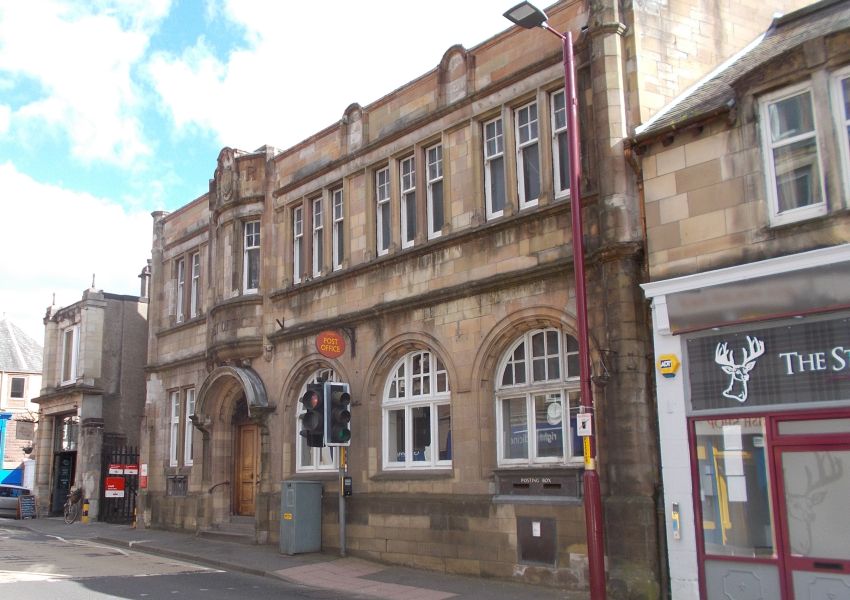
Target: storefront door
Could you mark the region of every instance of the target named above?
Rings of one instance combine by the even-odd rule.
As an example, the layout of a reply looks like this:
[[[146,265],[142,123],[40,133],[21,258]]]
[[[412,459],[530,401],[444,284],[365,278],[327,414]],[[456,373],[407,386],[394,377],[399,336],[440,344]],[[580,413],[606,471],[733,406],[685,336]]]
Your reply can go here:
[[[784,521],[783,561],[785,566],[786,586],[796,600],[821,600],[850,599],[850,520],[847,515],[850,504],[850,444],[776,448],[780,513]]]

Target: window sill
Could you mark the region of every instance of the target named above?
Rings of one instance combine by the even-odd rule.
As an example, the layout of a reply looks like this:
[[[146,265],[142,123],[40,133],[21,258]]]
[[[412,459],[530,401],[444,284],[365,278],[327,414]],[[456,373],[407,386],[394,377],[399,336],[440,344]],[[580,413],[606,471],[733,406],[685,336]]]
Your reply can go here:
[[[285,481],[297,480],[318,481],[333,481],[339,478],[339,474],[338,470],[302,472],[297,472],[290,478]]]
[[[370,477],[371,481],[389,481],[420,480],[451,479],[454,475],[453,469],[449,468],[447,469],[435,469],[411,470],[407,469],[389,470],[385,470]]]

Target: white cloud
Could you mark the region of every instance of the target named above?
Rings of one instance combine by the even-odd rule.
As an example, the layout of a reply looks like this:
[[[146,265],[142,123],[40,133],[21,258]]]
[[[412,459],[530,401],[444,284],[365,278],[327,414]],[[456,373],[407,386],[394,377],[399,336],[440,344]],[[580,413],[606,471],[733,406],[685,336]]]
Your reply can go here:
[[[270,3],[264,0],[228,0],[224,12],[229,19],[244,29],[250,48],[233,51],[224,61],[214,56],[203,39],[179,56],[162,53],[152,59],[149,71],[155,87],[179,128],[203,127],[216,133],[221,144],[251,150],[265,144],[285,148],[336,122],[351,103],[368,104],[437,66],[446,50],[455,43],[462,43],[468,48],[507,28],[510,24],[501,15],[500,7],[491,0],[434,0],[414,6],[394,0],[370,0],[354,9],[349,1],[327,0],[320,5],[301,3]],[[319,5],[321,14],[313,14]]]
[[[152,220],[148,212],[129,212],[112,201],[40,183],[21,173],[9,162],[0,165],[0,189],[4,190],[0,206],[3,217],[0,221],[0,311],[39,342],[43,336],[42,318],[55,292],[57,305],[64,306],[80,300],[83,291],[91,285],[92,275],[96,275],[96,287],[110,293],[138,295],[140,290],[138,276],[150,255]]]
[[[169,2],[140,0],[118,3],[100,2],[94,12],[94,5],[48,0],[4,3],[0,23],[0,68],[34,95],[10,114],[10,131],[18,124],[23,130],[44,129],[66,132],[74,155],[83,161],[99,161],[126,166],[150,152],[139,122],[139,93],[132,80],[132,69],[144,56],[151,28],[167,13]]]
[[[0,136],[8,132],[11,115],[11,108],[6,105],[0,105]]]

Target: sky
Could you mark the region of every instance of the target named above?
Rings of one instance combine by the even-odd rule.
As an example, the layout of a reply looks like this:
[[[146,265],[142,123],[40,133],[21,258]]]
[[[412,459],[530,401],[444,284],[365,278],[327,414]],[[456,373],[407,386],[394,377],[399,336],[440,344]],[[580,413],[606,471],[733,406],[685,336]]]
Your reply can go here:
[[[42,344],[46,309],[54,302],[59,308],[77,302],[90,286],[117,294],[139,295],[139,276],[150,255],[153,210],[172,211],[206,193],[222,147],[251,151],[267,144],[284,150],[338,121],[352,102],[365,106],[438,66],[446,50],[457,43],[470,49],[511,26],[502,14],[519,0],[379,0],[303,2],[304,8],[291,0],[0,0],[0,313]]]

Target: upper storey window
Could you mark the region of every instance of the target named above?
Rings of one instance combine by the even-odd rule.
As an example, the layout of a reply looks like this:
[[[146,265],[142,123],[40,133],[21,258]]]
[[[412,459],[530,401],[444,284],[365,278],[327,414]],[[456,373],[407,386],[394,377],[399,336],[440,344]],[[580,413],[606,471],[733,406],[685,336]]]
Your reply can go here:
[[[375,175],[376,226],[377,256],[386,255],[389,251],[391,235],[390,222],[390,172],[388,166],[377,171]]]
[[[62,334],[61,361],[61,384],[73,383],[77,377],[78,368],[79,340],[79,326],[72,326],[65,329]]]
[[[486,213],[488,219],[502,216],[506,201],[505,176],[505,167],[503,125],[502,118],[497,118],[484,124],[484,166]]]
[[[177,285],[176,298],[176,319],[178,323],[184,321],[185,317],[184,307],[185,301],[185,259],[182,258],[177,261],[176,270]]]
[[[536,205],[540,192],[540,181],[537,103],[530,103],[516,110],[515,114],[517,149],[517,177],[520,209]]]
[[[293,283],[300,283],[302,279],[303,269],[304,265],[303,260],[304,251],[303,230],[303,208],[300,206],[293,208]]]
[[[806,84],[785,89],[760,99],[762,139],[767,179],[767,191],[770,208],[770,220],[772,224],[779,225],[823,215],[826,211],[820,151],[818,145],[815,110],[811,86]]]
[[[416,218],[417,214],[416,195],[416,181],[415,158],[411,156],[402,160],[399,167],[400,171],[400,182],[401,200],[400,204],[401,224],[401,241],[403,249],[413,246],[415,240],[417,225]]]
[[[832,78],[832,104],[834,108],[836,129],[840,145],[840,152],[844,182],[845,197],[850,203],[850,66],[838,71]]]
[[[429,240],[441,236],[445,218],[443,195],[443,153],[441,144],[434,145],[425,150],[427,166],[426,180],[427,184],[427,202],[428,236]]]
[[[243,269],[243,293],[255,293],[259,291],[260,275],[260,220],[246,222],[244,226],[244,246]]]
[[[191,319],[199,315],[200,308],[200,271],[201,267],[200,262],[200,253],[196,252],[191,255],[191,278],[190,291],[189,314]]]
[[[569,150],[567,131],[567,116],[564,90],[551,94],[552,149],[555,197],[563,197],[569,194],[570,179]]]
[[[312,273],[314,277],[321,275],[324,262],[324,236],[323,213],[323,199],[320,197],[312,200],[312,226],[313,230],[312,241]]]
[[[331,196],[333,215],[332,249],[333,255],[333,270],[341,269],[344,261],[344,215],[343,190],[341,187],[331,191]]]

